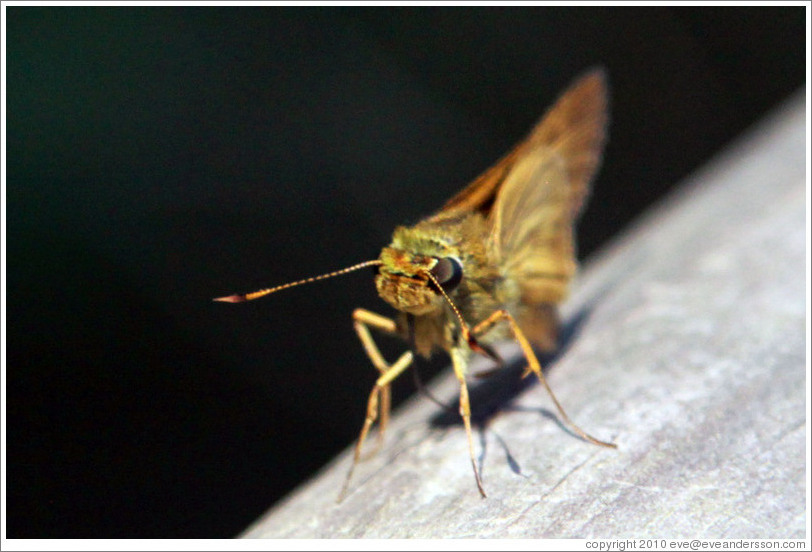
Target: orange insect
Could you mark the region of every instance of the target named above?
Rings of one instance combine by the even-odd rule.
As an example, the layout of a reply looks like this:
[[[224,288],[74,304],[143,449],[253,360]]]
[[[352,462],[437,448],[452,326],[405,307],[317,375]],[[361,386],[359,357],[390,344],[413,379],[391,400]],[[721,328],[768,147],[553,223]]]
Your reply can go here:
[[[477,353],[496,359],[490,344],[511,337],[517,341],[528,363],[524,376],[534,373],[551,397],[561,417],[580,437],[601,446],[616,446],[589,436],[569,419],[547,383],[533,349],[552,350],[556,345],[559,324],[557,306],[565,297],[576,268],[574,225],[589,193],[589,185],[599,165],[606,136],[607,114],[607,87],[605,73],[597,68],[580,77],[558,100],[521,143],[435,213],[412,227],[396,227],[391,243],[381,251],[379,258],[323,275],[251,293],[218,298],[214,301],[239,302],[251,300],[288,288],[336,276],[370,266],[378,267],[374,281],[379,295],[399,312],[391,319],[360,308],[353,312],[354,328],[379,376],[369,396],[364,422],[341,496],[345,493],[367,437],[375,421],[379,419],[379,437],[385,433],[390,411],[390,385],[413,361],[413,351],[407,351],[391,364],[382,357],[369,329],[407,339],[415,353],[428,357],[438,348],[449,353],[460,388],[459,411],[464,422],[476,484],[482,496],[486,496],[474,456],[466,375],[470,357]]]

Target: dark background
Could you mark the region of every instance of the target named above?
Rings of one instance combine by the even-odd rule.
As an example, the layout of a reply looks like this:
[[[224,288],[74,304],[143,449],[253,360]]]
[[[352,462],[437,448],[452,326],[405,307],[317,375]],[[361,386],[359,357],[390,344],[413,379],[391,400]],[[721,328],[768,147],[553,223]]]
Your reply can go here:
[[[578,73],[598,63],[608,68],[612,86],[612,121],[605,163],[580,226],[580,253],[587,256],[660,196],[805,82],[805,11],[799,8],[515,8],[505,9],[65,8],[9,8],[7,12],[7,523],[8,537],[232,537],[356,437],[375,375],[352,330],[349,314],[356,305],[387,313],[366,271],[237,306],[211,303],[213,296],[274,285],[376,257],[396,224],[417,222],[513,146]],[[420,369],[426,377],[446,364],[443,358]],[[413,388],[407,376],[395,391],[401,398]],[[403,346],[385,341],[384,351],[391,359]]]

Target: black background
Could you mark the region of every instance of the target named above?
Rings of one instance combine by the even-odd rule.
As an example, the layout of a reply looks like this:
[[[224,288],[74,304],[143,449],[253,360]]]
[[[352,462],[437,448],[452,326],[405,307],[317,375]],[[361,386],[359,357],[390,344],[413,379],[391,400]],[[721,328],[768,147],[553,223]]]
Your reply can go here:
[[[579,229],[580,253],[585,256],[805,81],[804,8],[121,8],[9,8],[7,12],[7,525],[9,537],[231,537],[356,437],[375,375],[352,330],[349,313],[358,305],[387,314],[365,271],[239,306],[211,303],[213,296],[274,285],[377,257],[395,225],[415,222],[433,210],[513,145],[578,74],[597,63],[608,69],[612,87],[612,122],[605,162]],[[441,359],[420,369],[427,377],[446,363]],[[403,346],[385,341],[384,352],[392,358]],[[409,377],[396,388],[398,398],[412,390]]]

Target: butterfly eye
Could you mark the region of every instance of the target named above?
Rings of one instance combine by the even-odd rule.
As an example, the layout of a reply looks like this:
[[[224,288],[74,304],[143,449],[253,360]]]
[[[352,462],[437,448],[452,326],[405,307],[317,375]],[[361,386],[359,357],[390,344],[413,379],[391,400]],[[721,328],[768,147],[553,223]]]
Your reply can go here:
[[[449,291],[455,289],[461,281],[463,276],[463,270],[462,265],[459,259],[452,257],[439,258],[437,263],[431,270],[432,274],[445,291]]]

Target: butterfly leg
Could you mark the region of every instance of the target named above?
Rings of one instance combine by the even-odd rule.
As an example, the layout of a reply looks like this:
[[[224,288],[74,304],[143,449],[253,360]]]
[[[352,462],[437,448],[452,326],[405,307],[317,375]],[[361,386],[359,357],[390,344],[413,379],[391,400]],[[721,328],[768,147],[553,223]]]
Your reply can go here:
[[[369,358],[381,374],[375,384],[369,396],[364,424],[355,447],[353,461],[338,499],[339,503],[346,494],[355,467],[361,459],[361,454],[364,443],[370,430],[380,413],[379,444],[382,439],[388,419],[391,405],[390,383],[400,375],[413,361],[413,354],[409,351],[405,352],[395,363],[389,366],[383,358],[369,331],[369,326],[387,333],[395,333],[396,329],[395,321],[362,309],[356,309],[353,315],[355,329]]]
[[[395,334],[397,330],[395,321],[391,319],[363,309],[356,309],[353,313],[354,328],[368,357],[376,369],[382,374],[386,373],[389,368],[388,364],[383,358],[369,330],[370,327],[378,331],[389,334]],[[388,423],[391,406],[391,395],[390,386],[386,385],[381,389],[380,406],[380,415],[377,446],[370,455],[374,455],[382,444]]]
[[[487,497],[481,479],[474,455],[473,437],[472,437],[470,404],[468,390],[465,378],[466,373],[467,361],[462,351],[458,348],[451,349],[451,358],[455,374],[460,384],[460,393],[459,412],[463,419],[469,446],[469,454],[479,492],[483,498]]]
[[[584,431],[571,420],[555,396],[544,376],[539,362],[530,343],[511,314],[504,310],[497,310],[486,319],[475,326],[471,331],[472,335],[483,334],[496,323],[505,319],[509,324],[512,332],[519,344],[528,363],[524,376],[534,373],[548,393],[565,423],[577,434],[584,439],[594,444],[612,448],[616,448],[616,444],[602,441],[591,436]]]

